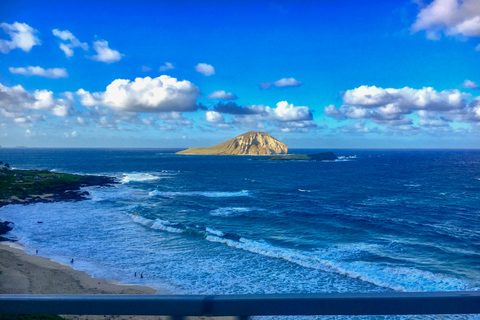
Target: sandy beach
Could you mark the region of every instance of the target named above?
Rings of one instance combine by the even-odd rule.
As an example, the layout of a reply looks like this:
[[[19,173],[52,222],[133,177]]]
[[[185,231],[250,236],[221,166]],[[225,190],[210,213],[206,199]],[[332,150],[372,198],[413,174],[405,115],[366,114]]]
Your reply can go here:
[[[93,278],[84,272],[75,270],[70,267],[51,260],[47,258],[28,254],[23,251],[20,246],[10,242],[0,242],[0,294],[153,294],[157,293],[168,294],[167,291],[158,290],[148,287],[133,285],[118,285],[109,283],[103,279],[97,279]],[[65,319],[88,320],[110,319],[123,320],[141,320],[166,319],[169,317],[159,316],[91,316],[62,315]]]

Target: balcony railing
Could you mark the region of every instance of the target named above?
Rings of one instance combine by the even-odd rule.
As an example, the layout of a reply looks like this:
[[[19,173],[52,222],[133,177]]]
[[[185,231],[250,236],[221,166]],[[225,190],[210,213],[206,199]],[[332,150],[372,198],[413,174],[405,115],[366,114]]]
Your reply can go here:
[[[237,316],[244,319],[250,316],[297,315],[413,315],[436,314],[480,314],[480,291],[473,292],[433,292],[411,293],[396,292],[392,293],[303,294],[239,295],[20,295],[6,294],[0,295],[0,314],[41,314],[134,315],[169,315],[176,319],[186,316]]]

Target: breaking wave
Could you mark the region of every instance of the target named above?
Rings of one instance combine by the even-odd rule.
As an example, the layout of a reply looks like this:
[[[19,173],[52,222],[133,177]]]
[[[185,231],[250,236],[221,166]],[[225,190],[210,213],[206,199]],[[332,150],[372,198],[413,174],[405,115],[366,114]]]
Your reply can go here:
[[[374,256],[383,248],[379,245],[372,245],[363,243],[338,245],[312,251],[307,251],[273,245],[262,239],[254,240],[231,234],[209,227],[187,226],[160,219],[148,219],[135,215],[130,215],[133,221],[150,228],[175,233],[184,233],[203,238],[208,241],[224,244],[230,247],[271,258],[283,260],[307,268],[333,273],[350,278],[360,280],[381,287],[396,291],[408,292],[449,291],[471,290],[467,283],[461,280],[410,267],[393,266],[386,263],[379,263],[373,264],[360,260],[364,256]]]

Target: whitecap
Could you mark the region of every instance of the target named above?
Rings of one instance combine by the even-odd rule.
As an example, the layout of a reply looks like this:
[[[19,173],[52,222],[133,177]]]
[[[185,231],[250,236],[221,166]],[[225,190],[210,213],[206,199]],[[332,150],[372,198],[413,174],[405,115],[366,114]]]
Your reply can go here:
[[[167,220],[157,219],[154,220],[152,219],[145,218],[141,216],[132,214],[129,214],[129,215],[133,221],[137,223],[145,226],[152,229],[161,230],[169,232],[178,233],[182,233],[185,231],[183,230],[175,227],[177,224],[171,222]]]
[[[141,182],[155,180],[161,179],[161,177],[157,175],[153,175],[148,173],[131,173],[129,174],[123,174],[123,178],[121,179],[122,183],[137,182]]]
[[[206,227],[206,231],[211,234],[221,237],[223,237],[225,234],[223,232],[212,228]]]
[[[81,191],[88,191],[90,200],[95,201],[119,200],[124,199],[130,199],[133,194],[133,189],[126,188],[121,185],[112,185],[114,186],[102,187],[95,186],[91,187],[87,187],[81,188]]]
[[[210,215],[220,217],[240,216],[241,215],[252,210],[251,208],[241,207],[225,207],[221,208],[218,208],[210,212]]]
[[[344,246],[335,246],[327,249],[310,252],[287,248],[278,247],[270,244],[264,240],[252,240],[245,238],[241,238],[237,241],[219,236],[210,235],[206,237],[207,241],[222,243],[232,247],[269,257],[280,259],[308,268],[331,272],[354,279],[358,279],[375,285],[381,287],[388,288],[397,291],[411,292],[440,291],[454,291],[469,290],[468,286],[464,281],[443,275],[421,270],[411,267],[395,267],[384,264],[373,264],[361,261],[343,261],[343,259],[348,259],[361,253],[369,253],[369,249],[375,251],[376,245],[356,244]]]

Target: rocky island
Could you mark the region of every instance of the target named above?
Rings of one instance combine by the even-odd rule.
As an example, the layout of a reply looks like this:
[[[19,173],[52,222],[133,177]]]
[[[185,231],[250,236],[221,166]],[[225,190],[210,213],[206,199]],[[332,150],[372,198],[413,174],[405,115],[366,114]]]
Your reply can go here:
[[[265,155],[288,154],[288,146],[272,137],[268,134],[263,132],[255,132],[251,131],[219,144],[205,148],[191,148],[176,153],[178,154],[199,155]]]

